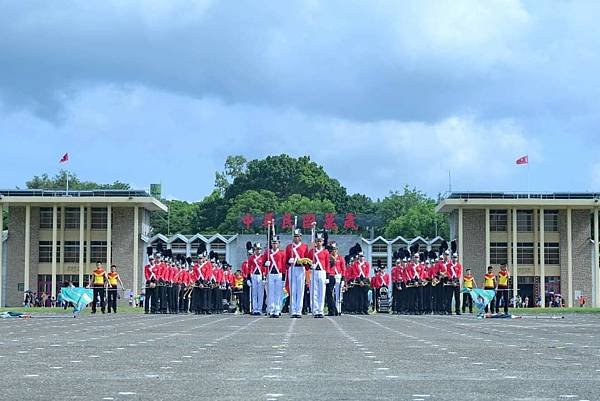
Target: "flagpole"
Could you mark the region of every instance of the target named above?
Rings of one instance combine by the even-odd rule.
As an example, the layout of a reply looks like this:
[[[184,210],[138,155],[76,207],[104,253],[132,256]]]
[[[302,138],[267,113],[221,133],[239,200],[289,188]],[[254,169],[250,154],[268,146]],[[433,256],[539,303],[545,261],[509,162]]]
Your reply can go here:
[[[66,174],[66,196],[68,196],[69,190],[69,173],[67,169]]]
[[[528,199],[530,198],[530,194],[529,177],[529,162],[527,159],[527,191]]]

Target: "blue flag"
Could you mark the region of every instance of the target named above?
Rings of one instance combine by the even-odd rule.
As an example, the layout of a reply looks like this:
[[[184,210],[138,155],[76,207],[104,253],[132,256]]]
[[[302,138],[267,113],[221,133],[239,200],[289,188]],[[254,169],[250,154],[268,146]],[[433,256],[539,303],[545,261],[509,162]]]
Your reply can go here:
[[[476,289],[472,289],[464,288],[462,292],[469,293],[473,301],[473,303],[479,311],[480,315],[484,313],[485,307],[490,304],[493,299],[495,295],[495,290]]]
[[[78,313],[88,304],[92,302],[93,298],[93,290],[91,289],[75,287],[66,287],[62,288],[60,293],[62,297],[65,301],[70,302],[74,305],[74,313]]]

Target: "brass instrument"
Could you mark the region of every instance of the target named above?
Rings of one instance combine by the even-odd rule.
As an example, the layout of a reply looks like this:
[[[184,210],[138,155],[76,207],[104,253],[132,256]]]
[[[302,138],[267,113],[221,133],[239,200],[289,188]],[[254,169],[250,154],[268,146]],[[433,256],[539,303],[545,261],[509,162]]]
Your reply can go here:
[[[440,280],[436,277],[434,277],[431,282],[432,287],[433,287],[437,286],[440,282]]]

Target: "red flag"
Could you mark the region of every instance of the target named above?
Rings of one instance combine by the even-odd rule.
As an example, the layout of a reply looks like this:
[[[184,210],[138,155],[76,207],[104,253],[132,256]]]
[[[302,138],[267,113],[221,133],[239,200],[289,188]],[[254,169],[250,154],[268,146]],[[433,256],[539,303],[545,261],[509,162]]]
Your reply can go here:
[[[517,165],[526,164],[528,164],[528,154],[517,159],[516,162]]]
[[[69,159],[68,153],[65,153],[59,161],[59,163],[63,163],[68,161]]]

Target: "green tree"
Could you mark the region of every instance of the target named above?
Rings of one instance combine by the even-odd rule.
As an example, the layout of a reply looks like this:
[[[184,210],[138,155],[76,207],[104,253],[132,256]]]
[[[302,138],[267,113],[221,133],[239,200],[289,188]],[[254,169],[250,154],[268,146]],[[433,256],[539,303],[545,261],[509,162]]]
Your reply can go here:
[[[335,212],[335,207],[334,203],[327,199],[322,200],[320,199],[311,199],[295,193],[280,203],[277,212],[282,213],[288,212],[296,215],[313,212],[316,213]]]
[[[127,190],[131,189],[129,184],[116,181],[111,184],[100,184],[89,181],[81,181],[74,173],[64,170],[60,170],[58,174],[51,178],[48,174],[45,173],[39,176],[34,176],[31,180],[26,182],[27,189],[58,190],[66,190],[67,174],[69,178],[69,190],[91,190],[104,189]]]
[[[151,225],[154,229],[154,233],[161,233],[166,235],[177,234],[175,233],[188,234],[195,233],[197,229],[197,214],[198,204],[179,200],[162,200],[168,206],[169,210],[168,212],[154,212],[151,216]]]
[[[238,177],[245,173],[246,169],[247,161],[245,157],[241,155],[229,155],[226,159],[225,163],[225,167],[224,171],[215,173],[215,188],[218,189],[221,194],[224,194],[230,185],[230,180],[234,180]]]
[[[389,221],[405,214],[412,207],[430,199],[423,193],[415,189],[416,188],[411,189],[407,186],[405,186],[402,194],[398,191],[393,191],[376,205],[376,213],[380,215],[385,222]]]
[[[279,201],[275,193],[267,190],[248,190],[234,198],[230,203],[226,215],[225,220],[219,227],[219,232],[238,232],[240,229],[240,217],[247,213],[254,214],[264,214],[264,213],[278,210]]]
[[[418,236],[426,237],[432,239],[437,235],[447,238],[449,230],[446,217],[435,212],[435,201],[427,199],[409,207],[408,210],[399,216],[388,221],[385,226],[384,234],[386,238],[394,238],[400,235],[406,238],[412,238]]]
[[[223,223],[228,210],[228,205],[218,189],[215,189],[211,194],[205,197],[202,201],[197,203],[196,220],[196,228],[195,232],[204,233],[214,232],[218,230],[219,225]]]
[[[336,180],[329,177],[321,166],[311,161],[308,156],[296,158],[284,154],[277,156],[269,156],[261,160],[253,160],[247,163],[247,169],[237,177],[233,181],[225,192],[225,198],[230,200],[249,190],[266,190],[274,193],[278,199],[286,199],[294,194],[298,194],[311,199],[328,199],[336,205],[343,205],[347,197],[346,189]]]
[[[347,196],[344,209],[339,210],[345,212],[351,212],[359,214],[371,214],[375,213],[376,205],[371,198],[365,195],[359,193]]]

